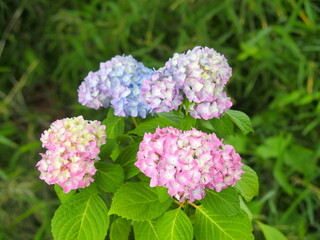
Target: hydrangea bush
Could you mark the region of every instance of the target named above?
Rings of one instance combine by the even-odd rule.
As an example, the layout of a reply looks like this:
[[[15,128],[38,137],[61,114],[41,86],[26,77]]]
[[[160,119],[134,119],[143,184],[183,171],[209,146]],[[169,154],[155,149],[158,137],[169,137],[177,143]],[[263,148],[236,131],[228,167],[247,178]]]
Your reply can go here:
[[[41,159],[36,165],[41,174],[39,178],[50,184],[55,184],[54,188],[61,202],[52,220],[52,232],[55,239],[138,239],[184,239],[188,240],[225,239],[254,239],[252,223],[252,215],[245,203],[258,194],[258,179],[255,173],[228,142],[229,136],[237,134],[247,134],[253,131],[249,117],[243,112],[230,109],[232,103],[226,92],[226,84],[233,73],[225,57],[213,49],[206,47],[197,47],[184,53],[176,53],[158,70],[148,68],[130,56],[116,56],[101,64],[98,71],[89,73],[78,89],[79,103],[93,109],[106,112],[107,117],[101,122],[94,120],[84,120],[82,116],[55,121],[40,137],[46,152],[41,154]]]

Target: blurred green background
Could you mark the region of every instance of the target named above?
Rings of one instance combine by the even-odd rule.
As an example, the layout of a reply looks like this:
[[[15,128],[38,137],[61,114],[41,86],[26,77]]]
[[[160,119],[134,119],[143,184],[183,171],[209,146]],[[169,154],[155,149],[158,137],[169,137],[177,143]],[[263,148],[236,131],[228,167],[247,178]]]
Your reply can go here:
[[[211,47],[225,55],[233,69],[233,76],[228,86],[228,93],[235,101],[233,108],[247,113],[253,121],[255,133],[245,137],[238,135],[227,140],[233,144],[244,160],[257,172],[260,179],[260,194],[250,205],[254,218],[280,229],[289,239],[320,239],[320,169],[319,165],[320,149],[320,69],[320,2],[308,0],[228,0],[224,1],[186,0],[165,1],[161,0],[112,1],[96,0],[91,1],[61,0],[0,1],[0,204],[0,239],[51,239],[50,221],[55,210],[59,204],[52,187],[38,179],[39,174],[34,165],[40,160],[41,145],[39,141],[40,135],[54,120],[81,114],[86,118],[102,120],[107,112],[103,109],[97,111],[83,107],[77,101],[77,88],[89,71],[97,71],[100,62],[108,60],[115,55],[130,54],[147,66],[157,68],[162,66],[174,52],[183,52],[198,45]],[[254,225],[257,239],[262,239],[259,227]]]

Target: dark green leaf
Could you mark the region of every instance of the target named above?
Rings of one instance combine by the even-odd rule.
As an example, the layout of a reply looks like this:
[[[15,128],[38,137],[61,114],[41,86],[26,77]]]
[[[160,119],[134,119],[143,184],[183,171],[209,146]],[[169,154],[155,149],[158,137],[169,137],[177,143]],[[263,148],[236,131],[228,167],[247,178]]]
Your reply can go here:
[[[122,117],[114,116],[114,112],[112,108],[110,108],[106,119],[101,122],[106,126],[106,130],[107,138],[112,139],[116,139],[116,138],[124,133],[124,120]]]
[[[174,122],[178,124],[180,124],[182,119],[184,118],[184,114],[182,112],[178,111],[174,112],[176,111],[173,111],[169,112],[163,112],[157,113],[155,114],[161,118],[165,118]]]
[[[262,231],[264,235],[266,240],[287,240],[287,238],[277,229],[271,226],[264,224],[261,222],[257,221],[258,224]]]
[[[181,120],[180,129],[185,130],[190,130],[196,126],[196,119],[190,116],[188,116],[186,117]]]
[[[123,167],[125,175],[125,179],[128,179],[134,176],[140,172],[140,171],[134,164],[137,160],[136,156],[139,149],[139,143],[135,143],[135,144],[130,145],[123,149],[120,153],[118,157],[115,162],[116,163],[120,164]]]
[[[246,114],[240,111],[232,110],[227,110],[225,114],[237,125],[244,135],[248,134],[250,132],[254,132],[250,119]]]
[[[115,139],[108,139],[106,143],[107,144],[105,144],[100,148],[100,152],[99,155],[100,159],[104,160],[111,155],[114,150],[117,146],[117,143]]]
[[[162,128],[170,126],[177,128],[180,126],[175,122],[165,118],[153,118],[140,123],[138,127],[128,133],[134,134],[138,134],[136,135],[142,136],[146,133],[154,133],[157,127]]]
[[[219,119],[214,118],[210,120],[210,123],[214,129],[214,132],[221,135],[233,135],[234,133],[234,125],[232,121],[231,122],[230,118],[225,114]]]

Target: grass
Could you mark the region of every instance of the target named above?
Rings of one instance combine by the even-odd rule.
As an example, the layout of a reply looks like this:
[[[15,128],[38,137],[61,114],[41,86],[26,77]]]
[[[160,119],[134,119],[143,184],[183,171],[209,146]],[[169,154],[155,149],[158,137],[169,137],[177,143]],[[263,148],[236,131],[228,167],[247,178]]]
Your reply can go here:
[[[150,67],[159,68],[175,52],[182,52],[199,45],[211,47],[225,55],[233,69],[233,76],[228,87],[229,94],[235,101],[234,108],[246,112],[253,120],[256,134],[246,137],[238,137],[227,140],[234,143],[243,157],[258,173],[261,185],[260,194],[250,205],[255,218],[278,228],[290,239],[319,239],[320,191],[319,181],[320,171],[319,165],[320,149],[319,137],[320,127],[320,83],[319,79],[320,45],[319,5],[317,1],[306,0],[266,1],[261,0],[227,1],[186,0],[164,1],[158,0],[120,1],[104,1],[96,0],[86,3],[74,0],[61,0],[55,1],[36,0],[32,1],[0,1],[0,8],[0,152],[1,156],[0,167],[0,222],[0,239],[51,239],[50,220],[55,209],[58,205],[53,190],[38,179],[38,172],[34,166],[39,159],[40,145],[39,136],[55,119],[82,114],[89,119],[101,119],[106,115],[103,110],[96,111],[85,108],[77,103],[77,88],[88,72],[97,70],[99,62],[105,61],[118,54],[130,54]]]

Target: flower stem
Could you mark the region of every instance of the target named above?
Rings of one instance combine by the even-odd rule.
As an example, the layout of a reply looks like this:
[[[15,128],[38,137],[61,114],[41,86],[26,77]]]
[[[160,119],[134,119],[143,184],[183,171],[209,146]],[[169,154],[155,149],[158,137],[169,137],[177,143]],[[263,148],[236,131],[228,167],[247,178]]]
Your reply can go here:
[[[183,207],[184,207],[185,202],[179,203],[181,202],[175,201],[175,203],[179,205],[179,209]]]
[[[192,206],[197,209],[199,207],[197,205],[193,203],[188,201],[187,203],[191,205]]]
[[[136,128],[137,126],[138,128],[138,124],[135,117],[131,117]]]

